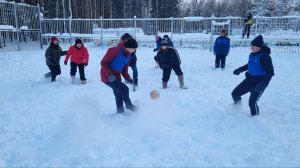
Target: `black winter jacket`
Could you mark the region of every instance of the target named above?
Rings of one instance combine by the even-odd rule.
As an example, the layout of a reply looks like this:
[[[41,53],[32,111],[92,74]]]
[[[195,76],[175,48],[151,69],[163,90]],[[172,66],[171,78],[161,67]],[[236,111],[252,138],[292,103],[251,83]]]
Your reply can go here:
[[[46,63],[48,66],[52,66],[61,65],[59,64],[60,58],[61,56],[66,55],[66,51],[62,51],[61,47],[59,45],[55,45],[52,43],[50,43],[50,45],[47,49],[45,55],[46,59]]]
[[[163,69],[166,68],[170,68],[171,66],[172,65],[181,64],[180,56],[179,55],[177,51],[177,50],[172,47],[168,47],[166,50],[160,49],[157,55],[157,59],[159,64]]]

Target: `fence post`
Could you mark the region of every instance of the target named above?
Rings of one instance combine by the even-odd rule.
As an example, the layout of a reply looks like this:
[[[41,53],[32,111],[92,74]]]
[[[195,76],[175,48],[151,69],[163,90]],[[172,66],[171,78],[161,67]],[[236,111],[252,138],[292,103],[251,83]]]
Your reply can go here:
[[[213,35],[213,31],[214,21],[214,14],[212,14],[211,19],[211,30],[210,43],[210,51],[212,51]]]
[[[72,30],[71,23],[72,19],[70,15],[69,20],[69,42],[71,45],[72,34]]]
[[[259,21],[258,15],[256,15],[255,28],[255,36],[257,36],[258,32],[257,34],[258,23],[258,19]]]
[[[136,16],[134,16],[134,26],[135,38],[136,40],[136,31],[137,27],[136,22]]]
[[[103,40],[103,19],[101,15],[100,19],[100,23],[101,31],[100,30],[101,34],[101,46],[103,50],[103,45],[104,41]]]
[[[228,29],[227,32],[230,37],[231,25],[231,18],[232,16],[230,14],[229,19]]]
[[[40,9],[40,5],[38,4],[37,3],[38,13],[39,22],[40,30],[40,41],[41,49],[43,49],[43,45],[42,32],[42,23],[43,19],[41,15]]]
[[[20,52],[20,40],[19,37],[20,39],[19,31],[20,31],[18,23],[17,11],[16,7],[16,3],[14,1],[14,8],[15,22],[17,34],[18,49]]]
[[[171,40],[173,40],[173,21],[174,21],[172,16],[171,19]]]

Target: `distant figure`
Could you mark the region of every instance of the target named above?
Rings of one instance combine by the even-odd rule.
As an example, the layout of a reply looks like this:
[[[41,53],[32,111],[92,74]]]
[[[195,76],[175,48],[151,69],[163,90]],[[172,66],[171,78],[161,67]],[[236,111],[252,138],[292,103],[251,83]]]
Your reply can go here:
[[[157,48],[153,49],[153,52],[155,52],[159,50],[161,46],[161,43],[162,39],[159,35],[155,35],[156,47]],[[156,63],[156,67],[154,68],[159,68],[159,64],[157,60],[157,54],[156,56],[155,54],[154,59]]]
[[[163,39],[167,40],[168,44],[169,47],[173,47],[174,49],[174,45],[172,41],[169,37],[168,35],[164,35],[163,38]]]
[[[227,33],[225,29],[222,29],[219,37],[215,40],[214,49],[214,55],[216,56],[215,61],[215,68],[219,68],[220,66],[220,61],[221,63],[221,67],[223,71],[224,67],[225,69],[226,57],[229,53],[230,47],[230,40],[227,36]]]
[[[71,46],[68,51],[65,59],[64,64],[67,65],[69,59],[71,56],[71,62],[70,64],[71,68],[70,72],[72,83],[74,83],[75,76],[77,71],[77,67],[78,67],[80,76],[81,83],[84,84],[86,83],[85,71],[84,70],[86,65],[87,67],[89,59],[89,54],[87,49],[84,45],[82,41],[83,40],[77,39],[75,41],[75,45]]]
[[[131,67],[133,74],[133,81],[134,79],[133,87],[133,91],[135,91],[137,86],[138,86],[138,74],[137,63],[137,59],[136,52],[132,52],[134,53],[131,53],[131,58],[129,62],[129,66]],[[130,39],[134,39],[133,38],[129,33],[126,33],[122,35],[120,39],[120,43],[124,43],[123,44]]]
[[[46,63],[50,70],[50,72],[49,72],[44,75],[46,79],[51,77],[51,82],[55,82],[56,80],[56,76],[60,75],[61,74],[60,61],[61,56],[66,55],[66,51],[62,51],[62,50],[58,43],[58,39],[55,37],[51,37],[50,44],[45,53]]]
[[[159,50],[161,46],[161,43],[162,39],[159,35],[155,35],[156,48],[152,50],[154,51],[152,52],[155,52]]]
[[[250,29],[253,23],[253,20],[251,12],[250,14],[249,12],[247,16],[244,20],[244,29],[242,37],[243,39],[246,33],[247,34],[247,38],[249,38],[250,33]]]
[[[158,53],[157,56],[157,58],[161,68],[163,69],[163,72],[162,85],[165,90],[168,87],[167,84],[170,78],[171,72],[173,69],[175,72],[175,73],[178,77],[180,88],[185,89],[187,89],[184,84],[183,72],[182,71],[180,66],[181,62],[181,60],[177,51],[173,47],[169,47],[168,44],[167,40],[162,40],[161,44],[161,48]]]
[[[233,71],[233,74],[238,75],[246,70],[246,77],[232,92],[232,97],[235,104],[241,103],[241,96],[249,92],[250,92],[249,103],[251,114],[251,116],[259,115],[259,108],[257,104],[258,101],[261,96],[268,85],[271,79],[274,75],[274,71],[271,56],[270,58],[271,49],[264,44],[263,37],[259,34],[251,43],[251,49],[252,51],[249,56],[247,64]]]

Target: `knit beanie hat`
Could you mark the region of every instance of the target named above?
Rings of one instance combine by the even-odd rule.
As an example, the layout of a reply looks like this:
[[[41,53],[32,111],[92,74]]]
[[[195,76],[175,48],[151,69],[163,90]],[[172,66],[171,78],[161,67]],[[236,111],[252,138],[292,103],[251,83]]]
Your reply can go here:
[[[53,38],[52,36],[50,40],[53,44],[54,41],[58,41],[58,39],[57,38],[53,36]]]
[[[163,38],[165,38],[169,39],[169,36],[168,35],[164,35]]]
[[[75,45],[79,43],[83,44],[81,39],[76,39],[75,41]]]
[[[222,33],[226,34],[226,29],[222,29],[221,32]]]
[[[164,40],[161,41],[161,46],[165,46],[163,45],[168,46],[168,41],[164,39]]]
[[[138,46],[138,44],[136,40],[134,39],[129,39],[124,43],[124,47],[127,48],[137,48]]]
[[[264,45],[263,37],[260,35],[255,38],[254,39],[251,43],[251,45],[259,47],[265,46]]]
[[[129,38],[134,38],[128,33],[126,33],[122,35],[121,38],[121,39],[125,41],[126,40],[131,39]]]

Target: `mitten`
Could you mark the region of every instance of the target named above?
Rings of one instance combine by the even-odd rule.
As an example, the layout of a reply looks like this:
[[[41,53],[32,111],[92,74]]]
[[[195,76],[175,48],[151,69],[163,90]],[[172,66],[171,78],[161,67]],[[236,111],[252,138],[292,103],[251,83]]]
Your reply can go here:
[[[109,82],[114,82],[116,79],[115,75],[111,74],[109,76],[109,80],[108,78]]]
[[[240,70],[239,69],[235,69],[233,72],[234,75],[239,75],[240,74]]]

